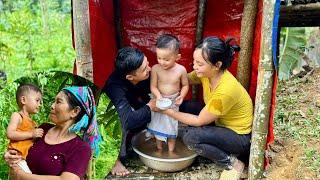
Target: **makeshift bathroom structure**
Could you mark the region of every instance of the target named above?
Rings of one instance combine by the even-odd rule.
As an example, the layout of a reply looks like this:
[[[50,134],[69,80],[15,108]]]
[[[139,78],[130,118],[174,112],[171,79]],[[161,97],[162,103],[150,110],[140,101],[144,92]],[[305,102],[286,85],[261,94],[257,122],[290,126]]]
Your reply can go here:
[[[181,51],[182,57],[180,63],[186,67],[188,71],[192,71],[192,53],[196,45],[203,37],[212,36],[218,36],[222,38],[234,37],[241,48],[229,70],[235,75],[248,91],[255,104],[251,151],[250,152],[249,179],[261,179],[264,167],[266,144],[273,141],[273,129],[272,125],[275,101],[276,75],[273,60],[276,56],[277,42],[277,23],[279,15],[280,0],[202,0],[99,0],[79,1],[73,0],[73,21],[74,39],[77,58],[75,64],[75,73],[93,81],[97,85],[101,87],[113,69],[115,56],[118,49],[124,46],[137,47],[143,51],[152,65],[156,63],[155,50],[154,46],[157,36],[163,33],[170,33],[178,37],[181,42]]]

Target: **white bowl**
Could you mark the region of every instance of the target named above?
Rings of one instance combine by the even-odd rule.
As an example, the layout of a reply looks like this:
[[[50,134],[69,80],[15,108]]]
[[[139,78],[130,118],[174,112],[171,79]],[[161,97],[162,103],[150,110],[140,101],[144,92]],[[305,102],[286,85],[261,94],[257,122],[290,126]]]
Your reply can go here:
[[[162,98],[156,101],[156,105],[159,109],[164,110],[168,109],[172,104],[172,101],[170,99],[166,98]]]

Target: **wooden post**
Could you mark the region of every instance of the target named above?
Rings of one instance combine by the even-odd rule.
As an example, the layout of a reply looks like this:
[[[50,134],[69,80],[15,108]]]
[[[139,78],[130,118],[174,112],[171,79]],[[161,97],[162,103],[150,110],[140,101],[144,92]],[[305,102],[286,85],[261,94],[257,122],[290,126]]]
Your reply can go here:
[[[198,11],[197,23],[196,28],[196,45],[200,45],[199,44],[202,38],[203,34],[203,29],[205,14],[207,0],[199,0]]]
[[[198,13],[196,29],[196,47],[201,42],[203,35],[203,27],[204,23],[205,13],[206,8],[207,0],[199,0],[198,9]],[[198,99],[199,87],[198,85],[192,85],[192,100],[196,100]]]
[[[250,154],[249,167],[249,180],[263,179],[262,178],[264,170],[264,159],[266,144],[266,140],[268,129],[269,120],[272,89],[273,85],[273,81],[274,69],[272,59],[272,28],[274,12],[275,0],[263,0],[262,34],[259,63],[258,72],[258,77],[256,94],[254,116],[254,120],[253,124]]]
[[[257,10],[258,8],[258,1],[260,0],[245,0],[244,3],[244,7],[242,19],[241,24],[241,32],[240,45],[241,49],[239,54],[239,58],[237,70],[237,77],[238,81],[242,84],[245,89],[247,90],[249,89],[251,70],[251,59],[255,27]]]
[[[120,0],[113,0],[114,14],[114,19],[116,34],[116,38],[117,48],[119,49],[123,47],[122,29],[121,24],[121,7]]]
[[[93,64],[91,46],[90,30],[89,13],[89,4],[88,0],[72,0],[73,6],[73,16],[74,38],[75,43],[76,59],[76,63],[77,75],[81,76],[93,82]]]

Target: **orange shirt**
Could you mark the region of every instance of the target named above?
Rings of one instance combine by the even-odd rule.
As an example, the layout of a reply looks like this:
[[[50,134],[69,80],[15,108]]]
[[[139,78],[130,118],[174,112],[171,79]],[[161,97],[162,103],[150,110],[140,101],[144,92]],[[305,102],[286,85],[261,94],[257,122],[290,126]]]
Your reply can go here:
[[[24,160],[25,159],[26,159],[28,152],[29,148],[33,145],[33,139],[28,139],[19,141],[10,140],[10,142],[8,148],[18,150],[21,154]],[[22,120],[18,127],[17,126],[17,131],[22,131],[20,132],[27,131],[33,131],[36,127],[37,126],[35,122],[30,118],[26,116],[19,114],[22,116]]]

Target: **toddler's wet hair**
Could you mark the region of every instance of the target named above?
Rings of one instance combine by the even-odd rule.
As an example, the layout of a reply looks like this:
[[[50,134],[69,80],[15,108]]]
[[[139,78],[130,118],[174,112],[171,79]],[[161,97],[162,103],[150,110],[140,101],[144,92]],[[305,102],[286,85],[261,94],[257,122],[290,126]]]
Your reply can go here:
[[[160,35],[157,39],[156,46],[157,48],[166,49],[170,49],[174,51],[179,53],[180,45],[180,43],[177,37],[174,36],[169,34],[162,34],[164,35]]]

